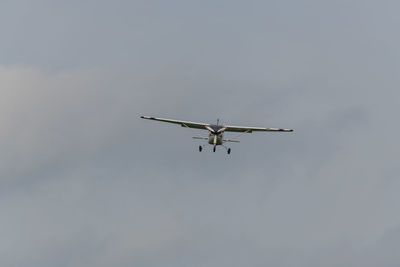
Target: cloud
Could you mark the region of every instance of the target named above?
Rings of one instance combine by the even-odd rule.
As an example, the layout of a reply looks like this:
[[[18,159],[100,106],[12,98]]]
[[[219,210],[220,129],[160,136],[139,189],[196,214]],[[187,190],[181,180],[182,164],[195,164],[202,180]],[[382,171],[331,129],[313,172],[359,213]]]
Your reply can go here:
[[[394,177],[396,166],[388,149],[391,140],[373,141],[381,131],[378,126],[385,107],[375,110],[367,100],[362,106],[355,97],[342,98],[344,92],[319,91],[317,82],[299,93],[290,89],[267,92],[275,100],[262,107],[252,104],[263,94],[254,88],[251,95],[239,91],[243,84],[232,84],[209,75],[194,78],[188,70],[161,70],[157,73],[142,73],[111,69],[81,69],[53,73],[33,68],[3,66],[0,70],[0,84],[3,93],[1,109],[1,171],[3,223],[1,251],[2,265],[30,266],[34,265],[101,266],[111,265],[120,266],[186,266],[193,261],[200,265],[217,266],[262,265],[266,263],[288,266],[319,266],[328,262],[332,266],[363,262],[370,247],[385,247],[379,240],[388,230],[397,227],[400,218],[394,215],[398,184]],[[287,127],[294,122],[295,135],[253,135],[243,138],[243,143],[235,147],[231,158],[221,154],[195,152],[195,145],[190,139],[191,132],[174,126],[141,121],[137,116],[145,114],[204,121],[218,113],[231,120],[253,124],[264,119],[262,114],[269,114],[269,120]],[[246,114],[221,106],[222,95],[234,106],[241,105]],[[380,263],[385,251],[377,249],[375,260]],[[317,105],[309,105],[311,98]]]
[[[382,5],[375,8],[373,3],[342,2],[328,3],[309,1],[289,7],[285,4],[240,4],[217,10],[173,2],[172,8],[160,9],[157,3],[141,4],[142,9],[113,7],[112,12],[103,5],[99,14],[93,12],[92,6],[81,6],[73,23],[62,19],[76,9],[55,8],[52,12],[45,12],[38,23],[29,24],[35,44],[25,51],[40,49],[40,53],[28,52],[30,61],[15,48],[8,55],[8,61],[22,62],[26,65],[1,65],[0,70],[0,210],[2,214],[0,252],[0,266],[265,266],[396,266],[400,217],[397,209],[399,201],[397,122],[398,106],[397,44],[395,14]],[[177,126],[141,120],[139,115],[153,115],[188,120],[212,122],[219,118],[225,123],[272,127],[295,128],[292,134],[253,133],[242,137],[240,144],[232,144],[233,153],[228,157],[224,151],[197,153],[198,142],[191,140],[192,132]],[[27,23],[2,23],[17,27],[7,31],[8,38]],[[37,36],[52,36],[51,51],[47,51],[46,39]],[[17,35],[18,48],[28,47],[19,38],[27,35]],[[42,6],[36,5],[33,13],[38,18]],[[52,28],[60,29],[55,36],[50,34]],[[30,12],[24,19],[33,19]],[[106,34],[100,26],[107,26]]]
[[[112,85],[112,77],[104,78],[104,70],[82,70],[52,74],[39,70],[15,67],[11,68],[1,67],[0,72],[0,81],[2,89],[0,124],[2,128],[1,138],[3,146],[2,157],[2,165],[3,177],[15,174],[24,174],[33,172],[47,164],[56,164],[60,161],[67,165],[71,161],[89,157],[104,149],[110,144],[113,132],[121,129],[114,129],[115,125],[120,119],[118,112],[122,112],[121,108],[116,110],[115,105],[123,102],[123,91],[114,93],[107,87]]]

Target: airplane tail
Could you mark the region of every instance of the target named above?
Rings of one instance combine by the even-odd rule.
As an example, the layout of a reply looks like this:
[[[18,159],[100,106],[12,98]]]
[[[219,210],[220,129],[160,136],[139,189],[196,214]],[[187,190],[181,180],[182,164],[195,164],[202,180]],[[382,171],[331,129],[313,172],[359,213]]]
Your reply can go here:
[[[208,138],[204,137],[198,137],[196,136],[191,138],[195,139],[206,140],[208,140]]]
[[[232,142],[239,143],[241,142],[237,140],[225,139],[224,138],[223,142]]]

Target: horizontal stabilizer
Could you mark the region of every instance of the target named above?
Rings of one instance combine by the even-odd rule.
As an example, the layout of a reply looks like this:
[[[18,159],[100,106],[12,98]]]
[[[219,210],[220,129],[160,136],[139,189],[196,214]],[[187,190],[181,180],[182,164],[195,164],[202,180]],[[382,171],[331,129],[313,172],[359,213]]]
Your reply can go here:
[[[224,138],[223,142],[233,142],[238,143],[241,142],[237,140],[225,139]]]
[[[191,137],[194,139],[207,140],[209,139],[205,137]]]

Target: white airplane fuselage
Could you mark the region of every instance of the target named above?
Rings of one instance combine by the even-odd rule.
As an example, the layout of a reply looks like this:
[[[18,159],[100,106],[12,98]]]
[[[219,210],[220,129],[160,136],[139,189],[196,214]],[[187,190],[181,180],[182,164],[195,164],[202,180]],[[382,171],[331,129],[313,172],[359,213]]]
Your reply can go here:
[[[209,132],[208,143],[214,146],[214,148],[218,145],[223,145],[224,141],[223,139],[224,127],[217,124],[218,125],[210,125],[205,128],[209,130]]]
[[[208,139],[208,143],[215,146],[218,145],[222,145],[223,143],[223,133],[215,134],[211,132],[210,131]]]

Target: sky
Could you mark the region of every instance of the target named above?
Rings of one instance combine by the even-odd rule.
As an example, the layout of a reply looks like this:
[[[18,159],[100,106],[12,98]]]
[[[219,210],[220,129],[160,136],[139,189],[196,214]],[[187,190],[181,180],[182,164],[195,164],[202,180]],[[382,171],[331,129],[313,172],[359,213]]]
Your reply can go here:
[[[400,237],[398,139],[400,48],[398,1],[336,0],[238,1],[234,0],[194,1],[123,1],[1,0],[0,9],[0,266],[45,266],[85,267],[92,266],[283,266],[331,267],[342,266],[392,267],[400,265]],[[178,126],[139,119],[145,115],[212,123],[218,118],[225,124],[296,129],[294,133],[253,133],[242,136],[239,144],[231,144],[232,152],[229,156],[220,147],[214,154],[208,146],[202,153],[197,152],[201,141],[192,140],[193,132]]]

